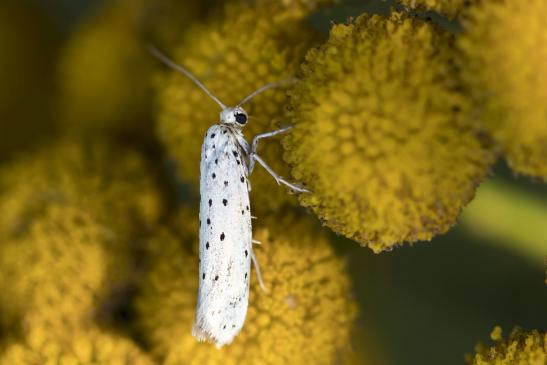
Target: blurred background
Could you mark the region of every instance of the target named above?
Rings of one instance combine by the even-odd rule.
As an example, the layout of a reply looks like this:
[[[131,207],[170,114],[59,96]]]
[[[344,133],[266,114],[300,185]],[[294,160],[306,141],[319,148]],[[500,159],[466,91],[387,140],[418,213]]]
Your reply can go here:
[[[492,178],[478,189],[476,200],[465,209],[458,225],[448,233],[429,242],[400,247],[378,255],[340,237],[333,237],[338,249],[348,257],[352,278],[360,308],[360,317],[356,332],[359,343],[366,344],[364,351],[373,351],[377,364],[409,365],[438,364],[451,365],[462,364],[464,355],[471,352],[478,341],[488,342],[490,331],[498,324],[508,331],[517,325],[525,329],[545,329],[547,325],[547,297],[545,255],[547,251],[547,188],[545,184],[514,175],[501,160],[492,171]],[[73,33],[99,6],[98,0],[1,0],[0,12],[0,163],[5,163],[21,152],[47,140],[61,129],[69,127],[59,121],[58,92],[59,53]],[[326,35],[332,22],[342,22],[365,11],[386,13],[392,4],[388,2],[347,0],[326,11],[315,13],[309,19],[314,27]],[[151,150],[157,148],[147,138],[136,133],[122,136],[130,144],[145,140]],[[434,14],[434,19],[444,26],[457,30],[457,24]],[[82,72],[99,72],[90,64]]]

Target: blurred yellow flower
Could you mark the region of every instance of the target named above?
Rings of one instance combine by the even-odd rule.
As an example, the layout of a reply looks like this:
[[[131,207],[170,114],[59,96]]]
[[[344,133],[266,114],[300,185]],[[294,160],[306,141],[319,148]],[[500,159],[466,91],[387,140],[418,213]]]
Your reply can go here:
[[[0,358],[0,365],[48,365],[52,364],[67,365],[148,365],[154,364],[135,344],[119,335],[107,333],[95,328],[90,328],[74,332],[71,336],[59,338],[52,337],[48,332],[48,328],[39,328],[28,339],[10,344]]]
[[[47,323],[49,328],[55,331],[64,331],[69,327],[76,327],[90,322],[99,298],[104,299],[106,295],[106,263],[109,258],[105,248],[112,243],[114,236],[109,228],[98,223],[87,213],[80,208],[53,206],[45,209],[44,217],[35,221],[28,233],[22,237],[3,243],[0,247],[0,322],[13,331],[21,324],[23,332],[38,325]]]
[[[428,10],[435,11],[441,14],[445,15],[449,17],[454,17],[458,15],[463,9],[469,5],[470,0],[400,0],[401,3],[411,9]]]
[[[178,220],[181,226],[176,228],[184,233],[177,234],[166,230],[161,231],[149,245],[149,271],[141,282],[141,291],[137,298],[137,323],[156,357],[166,364],[239,364],[243,363],[278,364],[331,364],[343,358],[349,347],[351,329],[356,315],[356,306],[353,298],[344,260],[336,255],[322,231],[308,219],[296,216],[287,210],[278,215],[261,221],[254,237],[263,243],[255,251],[261,266],[267,292],[261,291],[254,277],[251,281],[250,304],[245,325],[233,344],[218,350],[211,344],[199,343],[192,337],[191,332],[196,300],[198,267],[197,256],[190,247],[197,247],[197,215],[186,211]]]
[[[0,167],[0,238],[16,236],[22,233],[32,223],[32,219],[41,215],[45,207],[52,205],[75,204],[89,211],[93,211],[98,219],[125,234],[130,234],[136,231],[148,230],[156,224],[162,209],[162,199],[152,171],[142,154],[133,150],[101,143],[80,144],[65,140],[60,140],[41,146]]]
[[[459,92],[452,60],[451,36],[431,24],[395,12],[388,18],[364,15],[349,24],[333,26],[329,40],[320,48],[311,50],[302,69],[302,78],[291,95],[292,110],[289,115],[296,128],[283,139],[286,160],[293,165],[293,176],[307,184],[313,193],[298,195],[302,204],[311,208],[330,228],[379,252],[404,241],[429,240],[436,234],[443,233],[454,224],[463,206],[472,198],[475,189],[493,160],[492,155],[485,146],[468,114],[468,102]]]
[[[150,85],[152,72],[157,65],[147,49],[147,43],[171,44],[194,17],[200,13],[200,8],[206,5],[207,1],[186,1],[164,0],[157,1],[139,0],[134,1],[115,0],[103,2],[96,13],[84,22],[73,34],[61,54],[58,69],[61,94],[59,104],[63,128],[82,133],[90,131],[102,131],[150,136],[152,127],[150,113],[152,98]]]
[[[147,232],[156,224],[162,209],[162,198],[147,163],[139,153],[121,148],[114,148],[103,144],[85,145],[59,141],[57,145],[46,145],[0,169],[0,259],[0,291],[4,294],[0,300],[3,323],[17,322],[29,313],[39,312],[44,321],[77,321],[90,316],[99,296],[102,300],[109,291],[127,282],[131,275],[131,256],[141,235]]]
[[[280,19],[276,16],[283,12],[276,0],[252,5],[244,1],[233,1],[228,3],[205,23],[192,27],[175,49],[173,58],[178,63],[185,66],[193,73],[226,105],[235,105],[252,92],[267,83],[292,78],[307,48],[312,45],[315,35],[304,20],[286,13]],[[157,117],[159,137],[166,146],[169,154],[174,158],[181,179],[188,181],[197,189],[199,177],[200,148],[207,129],[219,121],[220,108],[203,91],[182,75],[172,72],[157,81],[159,109]],[[250,115],[250,121],[244,130],[247,137],[274,129],[274,124],[289,124],[283,117],[286,90],[280,88],[265,92],[245,106]],[[290,200],[285,188],[278,186],[270,175],[258,166],[251,179],[253,184],[252,195],[253,207],[260,210],[273,209]],[[288,169],[282,161],[282,149],[277,139],[261,142],[260,152],[268,163],[283,176],[288,176]]]
[[[503,340],[500,327],[496,327],[492,333],[491,338],[497,343],[491,347],[486,347],[480,344],[476,348],[476,354],[473,356],[466,356],[466,360],[468,364],[477,365],[543,365],[547,363],[547,334],[536,330],[525,332],[519,329],[513,330],[508,339]]]
[[[142,129],[150,121],[147,117],[150,97],[148,93],[148,76],[152,70],[152,60],[146,51],[144,41],[139,34],[139,8],[136,1],[106,1],[96,14],[81,25],[79,29],[72,35],[61,54],[59,63],[60,107],[62,127],[81,132],[92,130]]]
[[[463,25],[465,30],[458,43],[462,52],[461,65],[462,73],[475,100],[477,110],[481,115],[486,127],[500,145],[511,168],[516,172],[539,177],[547,182],[547,30],[544,16],[547,12],[547,2],[540,0],[521,1],[517,0],[503,0],[501,1],[483,1],[467,10]]]

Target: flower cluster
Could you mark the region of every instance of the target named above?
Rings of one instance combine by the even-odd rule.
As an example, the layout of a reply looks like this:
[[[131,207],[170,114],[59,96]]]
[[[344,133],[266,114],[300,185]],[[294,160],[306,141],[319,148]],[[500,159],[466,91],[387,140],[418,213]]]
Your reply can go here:
[[[0,365],[185,364],[287,364],[381,363],[381,355],[363,328],[356,330],[357,305],[341,244],[345,239],[336,239],[296,205],[301,204],[333,230],[379,253],[402,243],[429,239],[451,228],[501,150],[515,171],[547,179],[547,36],[541,15],[547,12],[545,1],[407,0],[388,16],[364,15],[332,27],[328,39],[322,39],[309,20],[311,13],[338,0],[106,0],[77,28],[59,54],[56,67],[36,67],[53,60],[53,49],[41,49],[54,38],[43,15],[22,12],[18,1],[0,3],[0,289]],[[198,213],[190,206],[197,198],[201,144],[207,128],[218,122],[219,106],[186,77],[167,69],[146,50],[148,44],[154,45],[201,80],[225,105],[234,105],[265,84],[285,80],[281,87],[268,89],[244,105],[251,119],[244,131],[249,141],[257,134],[293,124],[291,133],[261,142],[258,153],[281,175],[309,188],[310,193],[292,195],[259,166],[250,177],[254,238],[263,244],[253,246],[267,290],[262,291],[251,268],[250,300],[244,327],[231,344],[220,349],[192,338],[198,280]],[[546,213],[541,204],[500,185],[491,185],[467,214],[463,225],[508,238],[529,256],[543,254],[541,228],[522,234],[523,227],[542,226]],[[546,363],[545,332],[516,330],[506,340],[497,328],[491,337],[497,342],[492,348],[478,347],[469,364]],[[462,20],[463,32],[454,35],[415,15],[410,9],[434,11]],[[50,73],[57,80],[59,93],[46,92]],[[46,121],[50,105],[54,105],[55,128]],[[37,139],[48,128],[48,139]]]
[[[157,357],[165,364],[237,364],[246,362],[268,364],[331,364],[345,356],[356,311],[344,260],[335,254],[326,237],[309,219],[297,216],[287,211],[259,223],[254,236],[262,245],[256,247],[255,252],[263,269],[262,274],[268,291],[262,291],[253,277],[251,281],[250,305],[244,329],[236,338],[234,343],[217,351],[212,344],[199,343],[190,335],[196,301],[198,264],[195,249],[197,245],[197,215],[192,211],[182,213],[176,221],[176,229],[163,229],[149,245],[149,270],[141,282],[141,291],[137,299],[137,316],[141,332]]]
[[[514,171],[547,180],[547,62],[547,30],[544,26],[544,15],[547,11],[547,3],[542,0],[533,0],[524,2],[516,0],[504,0],[500,1],[483,1],[468,9],[463,23],[464,31],[458,42],[461,53],[460,65],[463,76],[474,99],[476,109],[487,129],[501,147],[509,164]]]
[[[496,327],[491,335],[492,340],[496,341],[495,345],[491,347],[486,347],[480,344],[476,347],[476,354],[467,358],[467,363],[471,365],[510,365],[514,364],[541,365],[547,363],[547,334],[536,330],[525,332],[519,329],[513,330],[508,339],[503,339],[500,327]]]
[[[395,12],[388,18],[364,15],[349,24],[334,26],[328,41],[322,47],[310,51],[302,68],[302,79],[291,93],[291,118],[296,127],[284,140],[286,160],[293,165],[293,177],[306,183],[314,193],[299,195],[300,203],[309,207],[331,228],[379,252],[403,241],[425,240],[445,231],[454,224],[462,207],[472,198],[475,188],[485,174],[493,159],[469,115],[469,106],[465,97],[458,92],[458,85],[451,59],[451,36],[431,24]]]

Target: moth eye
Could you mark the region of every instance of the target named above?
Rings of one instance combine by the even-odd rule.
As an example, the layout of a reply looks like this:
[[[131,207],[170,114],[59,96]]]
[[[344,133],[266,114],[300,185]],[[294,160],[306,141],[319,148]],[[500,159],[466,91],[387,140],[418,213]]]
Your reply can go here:
[[[241,113],[237,113],[236,115],[235,113],[235,118],[236,122],[243,125],[246,124],[247,120],[247,116],[245,114]]]

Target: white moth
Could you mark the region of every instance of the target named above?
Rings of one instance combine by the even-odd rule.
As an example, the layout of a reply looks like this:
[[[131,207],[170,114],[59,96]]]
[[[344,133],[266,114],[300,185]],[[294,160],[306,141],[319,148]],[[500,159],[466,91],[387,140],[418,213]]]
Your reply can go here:
[[[151,52],[167,65],[188,77],[214,100],[221,108],[220,123],[209,128],[205,136],[201,151],[200,174],[200,183],[199,282],[198,297],[195,320],[192,334],[200,341],[208,341],[214,343],[218,348],[230,343],[243,327],[248,307],[250,274],[250,263],[253,259],[260,286],[264,288],[258,264],[253,253],[251,215],[249,198],[250,184],[248,179],[256,161],[262,165],[274,178],[278,184],[283,183],[298,193],[308,191],[288,182],[274,172],[256,153],[258,140],[287,132],[289,127],[255,136],[251,145],[247,143],[240,129],[248,122],[248,116],[242,106],[256,95],[281,83],[270,83],[258,89],[245,98],[236,107],[227,107],[216,98],[204,85],[185,69],[175,64],[154,48]]]

